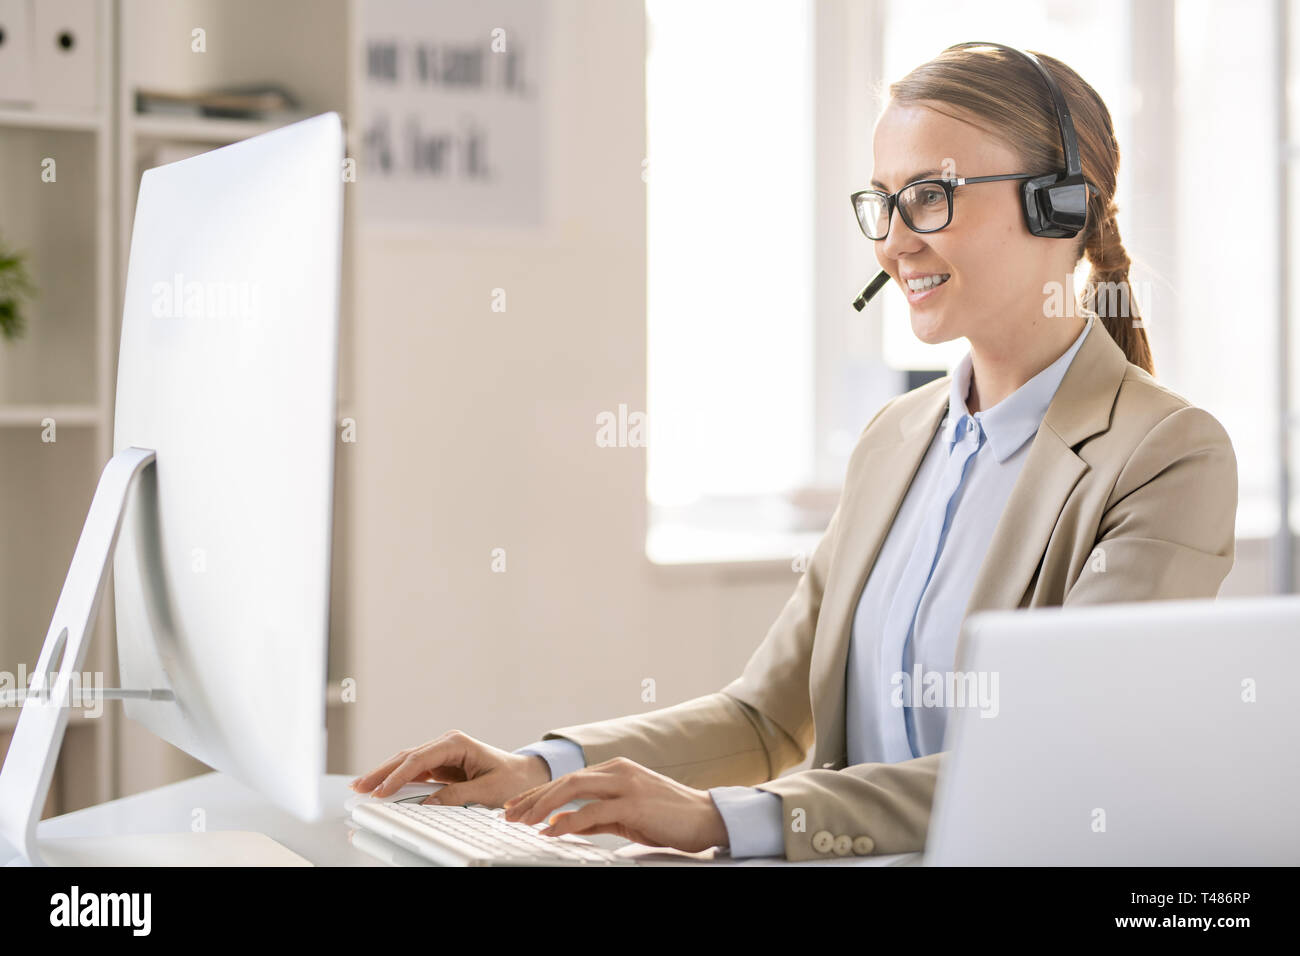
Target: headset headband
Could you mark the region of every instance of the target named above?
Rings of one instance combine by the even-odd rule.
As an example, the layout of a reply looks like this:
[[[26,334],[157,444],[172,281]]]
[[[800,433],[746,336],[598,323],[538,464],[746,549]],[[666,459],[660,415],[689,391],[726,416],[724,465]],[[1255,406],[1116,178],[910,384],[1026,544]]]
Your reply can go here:
[[[1067,176],[1082,176],[1082,169],[1073,122],[1064,97],[1056,81],[1040,60],[1031,53],[1017,48],[998,43],[973,41],[952,45],[943,52],[972,47],[994,47],[1027,59],[1038,71],[1046,83],[1057,117],[1065,160]]]

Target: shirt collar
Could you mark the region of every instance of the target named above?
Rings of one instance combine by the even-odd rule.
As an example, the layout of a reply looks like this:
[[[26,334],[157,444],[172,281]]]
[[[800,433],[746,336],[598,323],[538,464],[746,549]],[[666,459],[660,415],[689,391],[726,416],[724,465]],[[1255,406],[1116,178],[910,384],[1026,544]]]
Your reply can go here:
[[[980,426],[999,462],[1005,461],[1035,434],[1060,383],[1093,324],[1094,316],[1090,314],[1084,328],[1069,349],[1051,364],[997,404],[970,416],[965,401],[969,389],[972,370],[971,353],[967,352],[952,373],[948,416],[944,420],[945,446],[950,450],[967,418],[972,417]]]

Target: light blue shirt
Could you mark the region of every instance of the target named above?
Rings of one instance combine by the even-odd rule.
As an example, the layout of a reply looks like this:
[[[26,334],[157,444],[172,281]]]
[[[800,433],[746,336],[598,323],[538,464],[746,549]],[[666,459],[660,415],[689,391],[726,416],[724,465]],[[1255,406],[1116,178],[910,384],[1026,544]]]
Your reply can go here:
[[[924,701],[919,683],[907,698],[911,677],[952,672],[961,621],[990,540],[1052,398],[1095,320],[1091,317],[1068,351],[998,404],[971,416],[965,402],[973,369],[969,351],[952,373],[948,410],[908,490],[861,593],[854,617],[846,673],[846,748],[848,765],[905,760],[941,751],[949,710],[946,701]],[[753,787],[716,787],[709,791],[726,823],[732,857],[784,855],[781,797]],[[551,768],[552,779],[585,765],[581,747],[569,740],[539,741],[515,752],[541,755]]]

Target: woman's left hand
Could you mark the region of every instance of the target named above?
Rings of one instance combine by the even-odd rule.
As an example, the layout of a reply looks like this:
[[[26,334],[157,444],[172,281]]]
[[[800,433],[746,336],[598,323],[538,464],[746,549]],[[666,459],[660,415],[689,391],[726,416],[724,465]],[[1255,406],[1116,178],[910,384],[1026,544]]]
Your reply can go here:
[[[567,833],[583,835],[610,833],[644,845],[670,847],[693,853],[728,842],[724,820],[706,790],[695,790],[626,758],[620,757],[569,774],[521,793],[505,803],[505,819],[533,825],[547,819],[559,807],[573,800],[592,800],[579,809],[556,814],[549,827],[540,831],[543,835],[556,836]]]

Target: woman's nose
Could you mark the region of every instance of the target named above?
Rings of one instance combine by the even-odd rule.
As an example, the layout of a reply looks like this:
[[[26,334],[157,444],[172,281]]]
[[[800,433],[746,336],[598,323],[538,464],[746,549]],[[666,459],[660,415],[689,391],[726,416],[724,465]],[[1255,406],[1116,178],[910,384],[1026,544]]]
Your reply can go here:
[[[891,212],[890,228],[884,240],[880,240],[877,244],[878,249],[881,254],[890,259],[896,259],[903,254],[910,254],[919,251],[923,244],[920,236],[911,230],[903,219],[900,210],[896,206]]]

